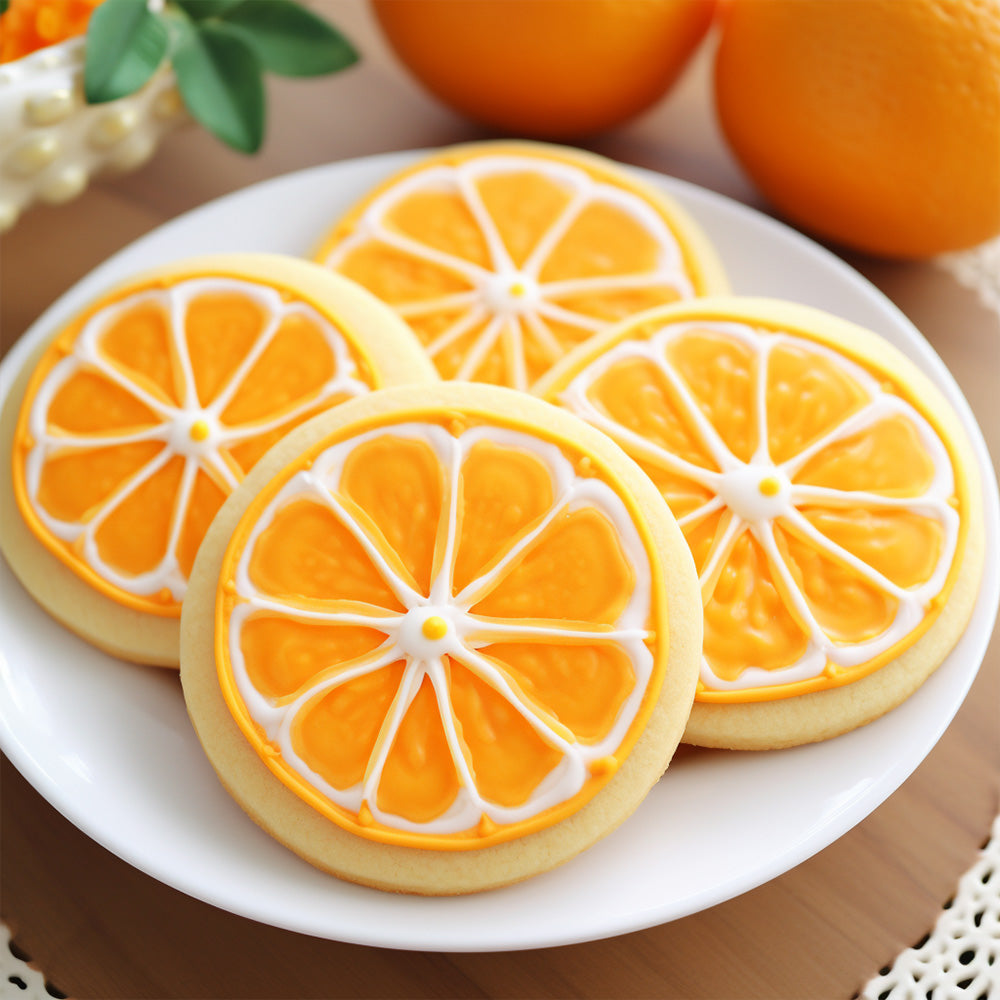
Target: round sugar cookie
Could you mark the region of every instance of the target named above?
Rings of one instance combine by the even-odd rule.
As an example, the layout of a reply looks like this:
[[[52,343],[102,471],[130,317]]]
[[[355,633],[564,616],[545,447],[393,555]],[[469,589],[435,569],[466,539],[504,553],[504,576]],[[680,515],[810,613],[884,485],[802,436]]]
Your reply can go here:
[[[508,884],[563,863],[613,829],[634,810],[665,769],[679,740],[694,696],[701,645],[701,616],[695,571],[683,537],[657,490],[613,442],[568,414],[507,388],[444,384],[387,390],[350,402],[298,428],[268,454],[222,507],[198,555],[182,617],[181,677],[191,721],[223,784],[256,823],[311,863],[342,878],[387,890],[452,895]]]
[[[629,315],[660,304],[729,290],[714,250],[695,222],[667,196],[604,158],[558,146],[536,143],[486,142],[448,148],[389,178],[363,199],[325,235],[313,259],[363,284],[395,309],[412,327],[444,378],[493,383],[526,390],[571,348]]]
[[[0,418],[0,509],[3,554],[28,591],[52,615],[93,644],[128,660],[177,667],[180,608],[198,545],[218,507],[259,457],[288,430],[324,409],[383,386],[437,378],[406,325],[367,292],[313,264],[274,255],[242,254],[187,259],[143,273],[113,288],[81,310],[35,353],[11,388]]]
[[[547,378],[537,391],[612,436],[643,467],[670,505],[694,554],[704,603],[705,633],[700,682],[684,741],[700,745],[741,749],[778,748],[824,739],[865,724],[904,701],[941,663],[966,626],[974,604],[983,564],[983,519],[977,466],[961,424],[940,392],[905,356],[872,332],[810,308],[762,299],[716,298],[649,311],[577,350]]]

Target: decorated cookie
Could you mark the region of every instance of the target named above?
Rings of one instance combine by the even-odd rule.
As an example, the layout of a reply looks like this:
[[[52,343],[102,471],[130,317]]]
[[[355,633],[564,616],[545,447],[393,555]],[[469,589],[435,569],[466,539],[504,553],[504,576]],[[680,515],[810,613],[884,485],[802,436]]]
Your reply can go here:
[[[684,740],[701,745],[753,749],[787,746],[831,737],[875,719],[910,695],[943,660],[962,632],[972,611],[983,561],[981,499],[974,456],[957,419],[937,389],[902,355],[875,334],[815,310],[766,300],[721,298],[653,310],[580,348],[546,379],[539,392],[609,434],[641,465],[668,501],[690,545],[699,574],[705,615],[704,651],[698,693]]]
[[[325,237],[314,259],[368,287],[411,325],[444,378],[494,383],[526,390],[570,349],[613,323],[645,308],[727,289],[713,250],[696,225],[668,198],[603,158],[544,144],[482,143],[448,149],[390,178],[353,208]]]
[[[2,417],[3,552],[23,584],[49,612],[92,643],[126,659],[177,666],[180,610],[198,545],[218,507],[265,451],[287,431],[320,411],[383,386],[437,377],[407,327],[368,293],[310,263],[268,255],[232,255],[188,260],[147,272],[106,293],[76,314],[29,362],[7,398]]]
[[[513,882],[562,863],[610,831],[632,812],[666,767],[684,728],[694,694],[701,646],[701,618],[696,575],[684,539],[658,491],[613,442],[575,418],[526,395],[494,387],[446,384],[386,390],[346,404],[295,430],[262,460],[221,509],[198,554],[182,619],[182,683],[194,726],[225,787],[264,829],[315,865],[346,879],[387,889],[428,894],[465,893]]]

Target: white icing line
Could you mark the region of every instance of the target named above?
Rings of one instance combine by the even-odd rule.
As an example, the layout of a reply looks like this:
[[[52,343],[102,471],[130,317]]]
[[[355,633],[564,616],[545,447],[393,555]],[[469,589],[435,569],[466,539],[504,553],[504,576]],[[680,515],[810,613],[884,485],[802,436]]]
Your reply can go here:
[[[548,300],[555,300],[595,292],[624,291],[675,285],[676,277],[675,273],[664,271],[652,271],[629,273],[598,275],[583,278],[567,279],[539,284],[539,289]]]
[[[215,398],[205,409],[218,418],[241,386],[245,379],[260,357],[273,341],[284,317],[277,311],[271,317],[249,350]]]
[[[459,275],[475,285],[491,272],[469,261],[436,249],[395,231],[385,228],[380,224],[375,227],[372,234],[378,241],[418,259]]]
[[[677,519],[678,526],[683,528],[700,520],[725,506],[720,497],[716,496],[695,509]]]
[[[610,324],[606,321],[594,318],[582,313],[576,312],[550,301],[540,300],[536,307],[536,311],[540,316],[593,333],[599,332],[607,328]]]
[[[747,527],[747,523],[732,513],[721,537],[716,541],[703,570],[699,577],[699,582],[702,592],[703,602],[707,604],[712,595],[723,565],[733,551],[737,542]]]
[[[446,312],[459,309],[467,310],[479,301],[477,291],[469,290],[436,297],[432,298],[394,304],[393,308],[403,319],[412,319],[439,312]]]
[[[459,318],[425,347],[428,355],[432,358],[454,342],[459,339],[477,324],[485,319],[487,315],[487,310],[480,308],[475,308]]]
[[[651,636],[647,630],[640,628],[627,629],[611,628],[605,631],[597,629],[582,629],[576,621],[555,619],[549,620],[532,619],[533,624],[515,624],[510,620],[497,620],[469,613],[465,617],[469,628],[464,637],[470,647],[478,649],[486,645],[506,641],[501,637],[512,636],[523,638],[557,638],[570,642],[605,642],[616,644],[631,640],[644,641]],[[540,624],[543,620],[549,624]]]
[[[439,524],[438,531],[444,530],[445,536],[441,565],[435,575],[430,587],[429,597],[432,604],[443,605],[449,603],[452,598],[454,566],[457,555],[456,534],[459,521],[458,508],[463,457],[462,450],[457,440],[452,439],[448,458],[449,466],[447,509],[447,519]]]
[[[540,346],[549,360],[553,363],[561,358],[565,352],[554,335],[535,313],[528,311],[523,314],[522,318],[536,344]]]
[[[515,318],[510,318],[502,335],[506,348],[505,353],[510,357],[511,383],[514,388],[526,392],[528,388],[528,381],[521,326]]]
[[[463,380],[471,378],[476,372],[485,358],[487,353],[499,337],[504,325],[504,318],[496,315],[486,326],[480,334],[472,348],[467,352],[462,364],[453,377],[457,380]]]
[[[574,193],[560,214],[549,228],[541,237],[527,258],[522,268],[523,272],[533,278],[537,278],[557,244],[561,241],[591,198],[592,182],[582,174],[581,179],[577,180]]]
[[[333,611],[329,607],[319,608],[305,607],[286,600],[254,594],[240,599],[255,611],[272,612],[298,620],[336,625],[352,625],[387,632],[398,627],[405,614],[400,612],[389,612],[371,605],[372,613],[360,610],[357,602],[337,601],[325,602],[330,606],[350,606],[350,611]]]
[[[455,177],[458,190],[464,202],[476,221],[485,240],[491,257],[494,269],[498,271],[515,270],[514,265],[493,218],[489,214],[477,188],[468,173],[457,171]]]

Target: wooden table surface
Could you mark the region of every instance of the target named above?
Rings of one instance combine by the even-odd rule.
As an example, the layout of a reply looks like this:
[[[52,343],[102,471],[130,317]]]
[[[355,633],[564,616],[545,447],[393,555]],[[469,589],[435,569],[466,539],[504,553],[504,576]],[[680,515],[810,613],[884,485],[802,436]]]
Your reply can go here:
[[[1000,769],[1000,645],[995,638],[976,681],[956,719],[920,768],[872,815],[820,854],[753,892],[682,920],[607,941],[510,954],[422,954],[360,947],[305,937],[228,914],[158,883],[93,843],[49,806],[5,759],[1,765],[0,913],[14,931],[16,943],[61,991],[75,997],[480,997],[845,998],[930,928],[960,874],[971,864],[997,810]],[[355,0],[328,0],[318,5],[353,37],[366,55],[362,66],[325,81],[270,81],[270,131],[264,151],[253,159],[230,152],[196,127],[169,136],[150,164],[130,175],[100,180],[73,204],[32,210],[0,243],[0,332],[7,347],[55,299],[107,256],[161,223],[226,192],[297,168],[389,150],[439,145],[489,135],[446,111],[419,92],[387,54],[364,6]],[[915,322],[949,366],[972,405],[994,455],[1000,455],[1000,320],[936,263],[891,263],[848,257]],[[707,49],[668,100],[641,120],[587,145],[598,152],[693,181],[754,205],[760,204],[723,147],[710,111]]]

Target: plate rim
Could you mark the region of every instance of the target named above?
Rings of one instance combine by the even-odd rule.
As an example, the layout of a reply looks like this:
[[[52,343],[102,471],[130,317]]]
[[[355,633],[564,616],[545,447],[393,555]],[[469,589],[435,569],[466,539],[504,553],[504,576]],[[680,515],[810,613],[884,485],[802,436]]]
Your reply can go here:
[[[163,863],[159,868],[65,800],[56,781],[36,764],[10,724],[6,661],[0,652],[0,749],[38,793],[74,826],[117,857],[160,882],[218,908],[261,923],[316,937],[370,946],[410,950],[472,952],[524,950],[580,943],[630,933],[687,916],[742,894],[794,868],[838,839],[882,804],[928,756],[957,713],[977,675],[993,632],[988,623],[974,639],[971,666],[952,692],[953,703],[920,744],[921,749],[902,760],[893,759],[871,789],[851,808],[845,808],[771,863],[747,871],[742,879],[732,879],[722,892],[714,885],[660,907],[633,913],[631,919],[569,932],[552,931],[543,939],[531,939],[494,927],[488,941],[472,933],[463,941],[432,940],[417,928],[390,940],[375,931],[352,932],[348,919],[336,934],[319,929],[308,920],[278,919],[264,912],[266,907],[238,907]],[[694,183],[640,167],[619,165],[680,199],[685,210],[702,200],[716,210],[735,213],[751,225],[760,225],[855,286],[873,307],[889,315],[907,334],[906,345],[897,345],[928,373],[955,408],[979,462],[983,491],[986,539],[1000,540],[1000,502],[988,450],[975,416],[955,378],[920,331],[888,296],[836,254],[784,223],[752,207]],[[314,166],[268,178],[203,203],[154,228],[123,247],[71,285],[16,339],[0,363],[0,404],[5,400],[13,381],[38,339],[56,323],[61,313],[79,307],[75,302],[108,281],[103,277],[150,243],[183,229],[204,211],[257,196],[264,189],[298,184],[304,179],[366,166],[387,172],[438,150],[414,149],[357,157]],[[986,566],[973,613],[995,621],[1000,599],[1000,571]]]

